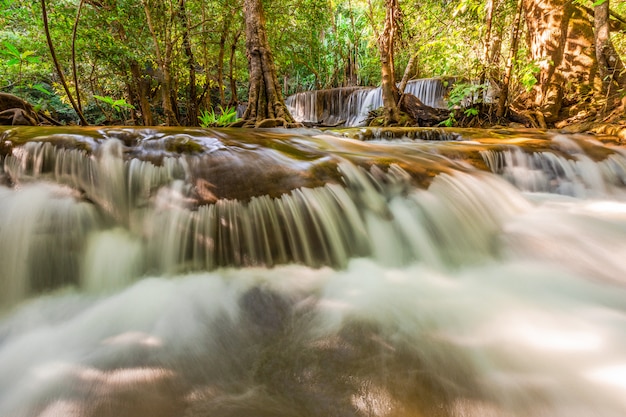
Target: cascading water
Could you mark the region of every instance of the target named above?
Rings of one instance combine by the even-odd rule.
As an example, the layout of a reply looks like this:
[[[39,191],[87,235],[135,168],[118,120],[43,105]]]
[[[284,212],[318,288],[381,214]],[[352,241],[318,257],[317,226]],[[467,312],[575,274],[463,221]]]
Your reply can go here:
[[[620,147],[583,136],[567,136],[542,132],[406,130],[400,139],[398,130],[374,131],[364,143],[332,132],[142,129],[16,129],[4,129],[0,205],[0,307],[0,415],[9,417],[340,416],[549,416],[614,417],[626,415],[626,264],[626,156]],[[423,140],[440,134],[455,141]]]
[[[297,122],[309,124],[323,124],[332,126],[340,124],[347,126],[361,126],[365,123],[370,111],[375,110],[382,106],[382,88],[351,87],[325,90],[317,90],[298,93],[288,97],[286,103],[292,115]],[[405,93],[414,95],[425,104],[432,107],[446,108],[445,95],[447,88],[446,83],[439,78],[410,80],[405,87]]]

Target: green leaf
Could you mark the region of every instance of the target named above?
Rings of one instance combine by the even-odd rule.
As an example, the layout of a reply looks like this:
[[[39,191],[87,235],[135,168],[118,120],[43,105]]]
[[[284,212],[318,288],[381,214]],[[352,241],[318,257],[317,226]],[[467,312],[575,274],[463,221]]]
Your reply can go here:
[[[38,57],[34,57],[30,56],[26,58],[26,61],[30,63],[38,63],[40,62],[40,58]]]
[[[593,3],[594,8],[595,7],[603,4],[607,1],[609,0],[599,0]]]
[[[25,59],[30,56],[34,55],[37,52],[30,50],[28,51],[26,51],[20,54],[20,58]]]
[[[112,106],[118,108],[122,107],[125,108],[129,108],[133,109],[135,108],[133,105],[126,102],[125,99],[117,99],[119,100],[115,100],[112,104]]]
[[[479,114],[478,109],[474,108],[469,108],[465,110],[464,113],[467,116],[475,116]]]
[[[20,60],[17,58],[13,58],[7,61],[7,65],[12,66],[16,65],[20,63]]]
[[[53,93],[44,88],[42,84],[36,84],[31,86],[31,88],[32,88],[43,93],[47,95],[52,95]]]
[[[7,41],[4,41],[3,44],[5,46],[6,50],[5,52],[8,52],[9,54],[18,58],[20,57],[20,53],[19,51],[14,45]]]
[[[94,98],[98,100],[102,101],[112,106],[114,105],[114,100],[110,97],[108,96],[104,97],[106,96],[93,95]]]

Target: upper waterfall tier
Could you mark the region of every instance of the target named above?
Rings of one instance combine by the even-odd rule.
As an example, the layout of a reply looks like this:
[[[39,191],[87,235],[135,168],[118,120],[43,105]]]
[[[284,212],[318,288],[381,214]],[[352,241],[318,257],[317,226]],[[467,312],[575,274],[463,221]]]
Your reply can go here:
[[[318,125],[335,126],[339,125],[348,126],[362,126],[365,122],[369,112],[382,106],[382,97],[381,88],[363,87],[344,87],[332,89],[301,92],[288,97],[286,103],[295,120],[302,123]],[[439,108],[446,108],[445,96],[447,89],[447,83],[442,78],[431,78],[408,81],[404,92],[415,96],[428,106]]]

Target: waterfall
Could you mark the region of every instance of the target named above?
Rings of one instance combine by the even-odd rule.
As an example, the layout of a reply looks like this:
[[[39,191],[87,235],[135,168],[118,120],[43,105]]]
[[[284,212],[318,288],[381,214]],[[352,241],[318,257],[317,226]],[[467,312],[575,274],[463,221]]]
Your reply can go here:
[[[353,87],[310,91],[293,94],[286,99],[286,103],[292,115],[296,121],[307,124],[322,124],[332,126],[340,124],[347,126],[360,126],[364,124],[370,111],[377,109],[383,105],[381,88]],[[439,78],[409,80],[404,93],[413,94],[425,104],[432,107],[446,108],[445,96],[448,86]]]
[[[351,139],[344,128],[336,132],[307,129],[280,132],[186,129],[96,129],[66,128],[7,128],[0,131],[6,151],[0,158],[0,415],[14,417],[215,416],[411,416],[474,417],[497,416],[616,417],[626,414],[626,301],[626,153],[618,146],[604,144],[589,136],[538,132],[419,129],[377,131],[364,141]],[[438,134],[455,140],[428,140]]]
[[[323,124],[331,126],[339,124],[345,124],[355,116],[360,110],[360,101],[351,99],[354,96],[360,96],[363,92],[372,90],[366,87],[344,87],[332,89],[308,91],[297,93],[286,98],[286,104],[292,115],[297,122],[309,124]]]

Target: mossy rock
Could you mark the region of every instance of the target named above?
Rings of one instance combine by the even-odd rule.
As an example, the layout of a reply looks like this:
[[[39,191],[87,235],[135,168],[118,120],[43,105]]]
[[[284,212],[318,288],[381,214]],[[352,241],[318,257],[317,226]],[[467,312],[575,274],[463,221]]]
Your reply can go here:
[[[182,154],[200,153],[204,151],[204,148],[199,144],[188,137],[179,137],[175,138],[172,138],[167,141],[165,147],[167,151],[175,153]]]

